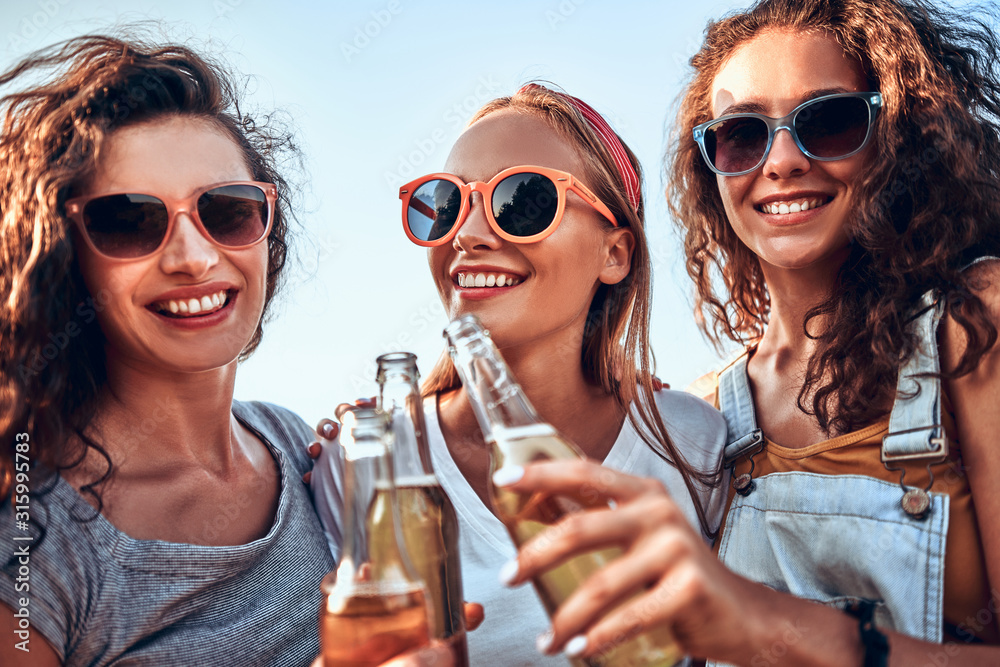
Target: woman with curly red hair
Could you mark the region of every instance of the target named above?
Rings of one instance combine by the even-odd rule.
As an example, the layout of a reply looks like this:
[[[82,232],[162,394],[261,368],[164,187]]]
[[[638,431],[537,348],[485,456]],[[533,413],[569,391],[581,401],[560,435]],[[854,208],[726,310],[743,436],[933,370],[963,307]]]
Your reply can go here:
[[[697,312],[711,336],[745,344],[745,352],[719,374],[711,395],[725,415],[729,429],[725,460],[733,472],[733,489],[715,560],[679,518],[672,501],[657,486],[584,464],[572,471],[530,465],[513,489],[563,491],[586,481],[602,487],[619,506],[541,538],[552,543],[521,550],[518,582],[574,551],[616,542],[630,547],[626,556],[586,585],[553,618],[554,646],[582,656],[599,655],[614,637],[666,622],[690,654],[736,664],[986,665],[1000,660],[1000,531],[993,519],[1000,511],[1000,459],[992,451],[1000,425],[1000,261],[1000,130],[1000,46],[988,24],[913,0],[763,0],[747,10],[710,25],[681,104],[668,191],[674,215],[684,229],[688,268],[697,286]],[[640,598],[614,610],[614,604],[639,588]]]
[[[0,563],[0,663],[17,665],[196,664],[308,665],[319,650],[316,615],[320,600],[319,581],[334,564],[308,492],[298,479],[309,466],[305,450],[312,430],[293,414],[273,405],[233,401],[236,365],[255,349],[286,258],[289,190],[275,166],[290,137],[241,113],[230,76],[219,67],[183,46],[147,46],[136,40],[88,35],[37,53],[0,77],[0,85],[18,83],[22,88],[3,97],[0,143],[0,388],[0,535],[7,548]]]

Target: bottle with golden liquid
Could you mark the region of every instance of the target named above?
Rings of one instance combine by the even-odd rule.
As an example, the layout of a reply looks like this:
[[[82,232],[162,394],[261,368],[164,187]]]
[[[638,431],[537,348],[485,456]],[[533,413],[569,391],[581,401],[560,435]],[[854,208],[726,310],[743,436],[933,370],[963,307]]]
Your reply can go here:
[[[344,464],[344,540],[342,557],[337,569],[326,576],[321,585],[324,595],[320,610],[319,631],[324,667],[375,667],[407,650],[428,644],[433,616],[426,599],[426,589],[409,560],[399,528],[400,522],[393,483],[389,420],[383,412],[370,409],[358,409],[345,414],[340,438]]]
[[[506,466],[520,466],[537,461],[585,458],[579,449],[538,417],[523,391],[514,378],[489,335],[474,315],[468,314],[450,323],[445,331],[451,356],[478,422],[491,449],[490,494],[494,512],[504,524],[518,548],[569,513],[607,505],[582,489],[580,495],[554,496],[542,493],[522,494],[495,487],[492,483],[492,474]],[[570,663],[582,667],[613,665],[617,667],[671,667],[683,658],[668,628],[653,628],[638,636],[631,636],[602,649],[600,654],[587,660],[575,659]],[[532,583],[549,616],[591,575],[622,554],[619,548],[609,548],[576,556],[532,579]]]
[[[428,601],[433,610],[434,620],[430,629],[430,637],[444,640],[451,647],[456,667],[467,667],[468,658],[458,537],[458,518],[453,505],[435,475],[426,434],[423,404],[418,385],[419,377],[415,355],[407,352],[396,352],[378,356],[379,407],[390,417],[394,434],[392,449],[394,476],[401,528],[406,549],[417,572],[427,587]]]

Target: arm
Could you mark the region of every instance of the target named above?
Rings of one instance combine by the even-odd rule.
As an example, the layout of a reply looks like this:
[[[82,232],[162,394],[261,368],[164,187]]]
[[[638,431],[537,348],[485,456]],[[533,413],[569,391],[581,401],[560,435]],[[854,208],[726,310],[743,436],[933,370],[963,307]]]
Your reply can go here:
[[[25,651],[20,649],[15,645],[23,640],[16,633],[20,631],[18,620],[14,615],[14,611],[4,603],[0,603],[0,650],[0,664],[9,665],[19,665],[25,667],[60,667],[62,663],[52,646],[34,629],[29,629],[28,642],[25,646],[31,650]]]
[[[626,554],[584,583],[553,617],[553,637],[550,653],[562,649],[571,638],[585,634],[584,657],[599,653],[604,644],[662,623],[670,627],[683,650],[693,656],[755,667],[771,664],[821,666],[863,665],[863,654],[857,621],[841,611],[783,594],[736,575],[721,565],[692,528],[660,483],[627,475],[590,462],[533,464],[526,467],[523,478],[508,487],[519,492],[578,493],[581,485],[616,503],[617,509],[598,509],[572,515],[527,544],[519,551],[517,572],[510,581],[516,585],[572,554],[612,545],[622,547]],[[1000,659],[1000,647],[937,645],[889,632],[891,667],[931,664],[996,665]]]
[[[953,404],[963,460],[974,500],[979,530],[983,544],[985,563],[994,605],[1000,605],[997,591],[1000,591],[1000,524],[996,519],[1000,511],[1000,381],[1000,341],[980,361],[976,369],[967,375],[944,383]],[[982,286],[976,293],[984,303],[995,327],[1000,331],[1000,261],[985,262],[970,269],[972,281]],[[954,368],[965,348],[966,341],[963,329],[949,318],[942,323],[940,339],[943,366],[945,370]],[[992,613],[992,622],[1000,628],[998,614]]]

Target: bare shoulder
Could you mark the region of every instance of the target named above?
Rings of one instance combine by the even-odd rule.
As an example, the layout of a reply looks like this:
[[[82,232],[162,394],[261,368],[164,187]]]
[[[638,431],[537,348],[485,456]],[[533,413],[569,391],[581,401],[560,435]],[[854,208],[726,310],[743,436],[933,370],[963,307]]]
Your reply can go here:
[[[1000,259],[991,259],[978,262],[967,270],[970,288],[982,302],[993,325],[1000,330]],[[952,318],[946,317],[942,328],[940,341],[945,369],[954,368],[966,347],[967,339],[965,330]],[[983,371],[989,370],[990,357],[996,357],[999,348],[995,347],[984,357],[980,365]],[[980,375],[979,368],[972,375]]]
[[[990,258],[978,262],[967,269],[967,273],[972,288],[980,298],[995,308],[1000,305],[1000,258]]]
[[[945,388],[952,401],[960,440],[963,451],[977,459],[977,453],[985,458],[994,448],[995,433],[1000,427],[1000,412],[995,407],[1000,404],[1000,344],[996,344],[983,354],[972,371],[959,377],[946,379]],[[1000,330],[1000,261],[981,261],[969,269],[970,287],[982,301],[993,326]],[[942,357],[942,366],[945,371],[956,368],[966,348],[968,340],[964,328],[951,317],[946,317],[941,328],[939,343]]]

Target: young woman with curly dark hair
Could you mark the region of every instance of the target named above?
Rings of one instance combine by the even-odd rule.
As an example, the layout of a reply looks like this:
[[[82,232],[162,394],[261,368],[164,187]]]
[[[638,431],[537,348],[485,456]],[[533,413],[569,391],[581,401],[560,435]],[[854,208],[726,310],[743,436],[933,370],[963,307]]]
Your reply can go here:
[[[316,622],[320,582],[333,560],[301,476],[309,466],[305,448],[313,431],[292,413],[268,404],[233,402],[236,365],[254,350],[285,262],[289,191],[274,167],[290,138],[240,113],[230,75],[184,46],[148,46],[135,40],[88,35],[40,52],[0,76],[0,85],[21,84],[21,90],[3,96],[0,142],[0,440],[0,535],[6,546],[0,578],[0,663],[21,665],[141,663],[146,664],[308,664],[319,651]]]
[[[746,344],[746,351],[718,375],[714,395],[730,426],[725,461],[733,470],[733,491],[715,560],[680,519],[673,503],[658,486],[585,464],[572,471],[532,465],[512,489],[563,491],[587,482],[603,488],[619,507],[554,531],[520,553],[520,581],[570,552],[613,542],[631,547],[627,555],[589,583],[554,617],[554,646],[576,655],[599,656],[609,643],[652,624],[667,623],[689,654],[737,664],[852,665],[996,664],[1000,658],[1000,482],[1000,459],[993,450],[1000,427],[1000,261],[1000,183],[1000,46],[988,23],[912,0],[762,0],[751,8],[710,25],[680,107],[668,192],[674,214],[684,229],[688,268],[698,288],[697,311],[710,335]],[[615,604],[638,588],[645,595],[615,610]]]

